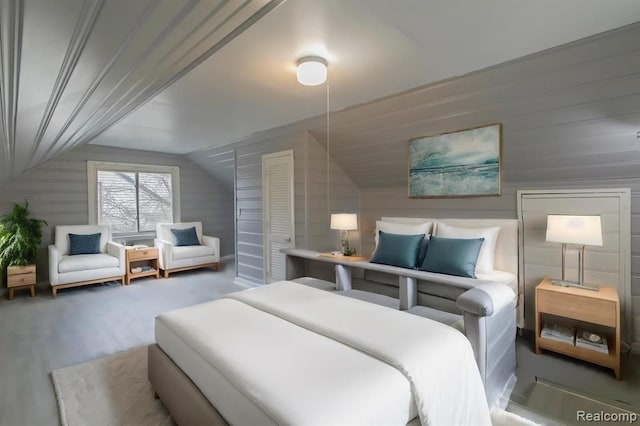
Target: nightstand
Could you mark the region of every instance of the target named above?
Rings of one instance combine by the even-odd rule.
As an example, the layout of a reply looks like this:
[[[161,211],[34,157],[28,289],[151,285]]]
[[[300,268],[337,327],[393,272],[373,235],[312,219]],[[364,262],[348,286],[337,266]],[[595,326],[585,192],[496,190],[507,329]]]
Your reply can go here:
[[[14,289],[29,288],[32,297],[35,297],[36,271],[36,266],[32,264],[33,265],[19,266],[11,266],[7,267],[7,286],[9,291],[8,294],[9,300],[12,300],[14,296]]]
[[[601,286],[598,291],[554,285],[546,278],[535,288],[536,330],[536,353],[541,353],[541,349],[549,350],[613,369],[617,380],[620,380],[620,305],[617,290],[611,287]],[[541,331],[544,325],[546,315],[553,315],[566,320],[570,324],[574,324],[578,321],[595,325],[607,330],[604,334],[607,339],[609,353],[603,353],[562,342],[541,337]]]
[[[155,276],[156,279],[159,278],[158,251],[157,247],[150,247],[152,248],[127,249],[125,253],[126,255],[126,284],[129,285],[132,279],[150,276]],[[132,272],[132,268],[142,265],[151,267],[151,269],[138,272]]]

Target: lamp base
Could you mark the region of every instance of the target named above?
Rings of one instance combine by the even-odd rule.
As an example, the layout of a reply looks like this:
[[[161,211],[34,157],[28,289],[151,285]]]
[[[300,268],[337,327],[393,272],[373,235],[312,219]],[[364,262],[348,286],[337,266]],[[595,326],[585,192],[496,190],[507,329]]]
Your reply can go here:
[[[556,285],[566,287],[571,287],[578,288],[595,291],[599,291],[599,287],[586,284],[581,284],[569,281],[561,280],[550,280],[553,285]]]

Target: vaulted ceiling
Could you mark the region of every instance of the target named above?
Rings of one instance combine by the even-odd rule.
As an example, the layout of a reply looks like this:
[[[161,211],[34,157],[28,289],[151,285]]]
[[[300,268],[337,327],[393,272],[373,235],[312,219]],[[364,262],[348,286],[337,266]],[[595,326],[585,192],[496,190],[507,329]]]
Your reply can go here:
[[[302,87],[295,81],[294,66],[296,59],[310,54],[324,56],[329,62],[330,109],[335,111],[490,66],[640,20],[640,3],[636,0],[539,0],[535,1],[487,0],[480,2],[468,0],[218,0],[76,0],[36,1],[7,0],[0,2],[0,127],[1,133],[0,180],[83,143],[184,154],[205,147],[223,145],[261,131],[321,114],[328,108],[326,87]]]
[[[89,141],[142,105],[229,42],[283,0],[226,0],[208,1],[186,0],[73,0],[37,1],[5,0],[0,3],[0,74],[1,78],[0,127],[3,152],[0,158],[0,179],[18,173],[76,146]]]

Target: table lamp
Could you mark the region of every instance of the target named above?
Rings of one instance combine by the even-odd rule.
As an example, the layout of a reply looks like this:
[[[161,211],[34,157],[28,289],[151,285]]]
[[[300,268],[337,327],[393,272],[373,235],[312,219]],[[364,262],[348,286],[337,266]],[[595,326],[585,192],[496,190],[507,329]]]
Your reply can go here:
[[[340,237],[342,248],[342,255],[349,256],[355,254],[355,249],[349,248],[348,230],[357,230],[357,214],[343,213],[340,214],[331,214],[330,230],[331,229],[340,231]]]
[[[601,217],[597,216],[561,215],[548,215],[547,220],[546,237],[546,241],[562,243],[562,281],[552,280],[553,284],[589,289],[598,291],[598,287],[587,285],[584,284],[584,253],[586,245],[595,246],[603,246],[602,236]],[[566,250],[568,244],[580,246],[578,254],[578,283],[565,280],[565,268]]]

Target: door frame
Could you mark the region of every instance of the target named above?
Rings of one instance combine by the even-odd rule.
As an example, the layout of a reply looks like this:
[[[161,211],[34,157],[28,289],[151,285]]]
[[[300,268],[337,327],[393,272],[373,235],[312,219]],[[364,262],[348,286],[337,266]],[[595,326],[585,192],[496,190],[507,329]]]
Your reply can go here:
[[[295,186],[294,177],[294,150],[291,149],[262,155],[262,211],[263,251],[263,280],[266,285],[269,273],[268,266],[270,256],[269,255],[268,243],[269,233],[267,217],[267,213],[269,201],[268,194],[266,190],[268,183],[268,178],[265,167],[265,162],[273,158],[289,156],[291,159],[289,170],[290,184],[290,198],[291,214],[290,221],[291,243],[295,248],[295,197],[294,190]]]

